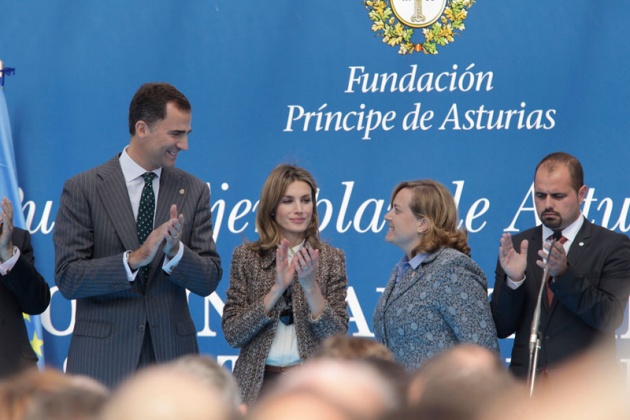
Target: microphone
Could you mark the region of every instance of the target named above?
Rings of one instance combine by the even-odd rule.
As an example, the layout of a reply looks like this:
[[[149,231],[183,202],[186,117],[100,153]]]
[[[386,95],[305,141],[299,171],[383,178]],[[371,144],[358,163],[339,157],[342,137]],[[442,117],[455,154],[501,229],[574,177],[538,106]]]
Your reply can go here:
[[[530,386],[530,396],[532,396],[534,387],[537,363],[538,352],[540,345],[539,329],[541,308],[542,304],[542,297],[546,287],[547,278],[549,275],[549,256],[554,246],[562,237],[562,230],[554,230],[551,243],[545,264],[542,279],[540,286],[535,309],[532,321],[530,333],[529,349],[530,353],[529,363],[528,382]]]

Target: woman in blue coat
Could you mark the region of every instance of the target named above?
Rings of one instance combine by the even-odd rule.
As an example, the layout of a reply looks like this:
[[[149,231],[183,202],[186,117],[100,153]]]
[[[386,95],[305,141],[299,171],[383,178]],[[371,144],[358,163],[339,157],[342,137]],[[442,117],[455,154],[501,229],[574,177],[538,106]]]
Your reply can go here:
[[[376,307],[373,320],[375,336],[391,350],[396,360],[410,371],[417,369],[422,363],[434,355],[459,343],[472,343],[498,352],[497,336],[488,301],[486,277],[478,265],[471,259],[465,231],[457,229],[458,217],[456,205],[450,192],[441,184],[432,180],[420,180],[400,183],[393,191],[390,211],[384,216],[389,226],[386,236],[387,241],[401,248],[405,254],[392,271],[387,285]]]

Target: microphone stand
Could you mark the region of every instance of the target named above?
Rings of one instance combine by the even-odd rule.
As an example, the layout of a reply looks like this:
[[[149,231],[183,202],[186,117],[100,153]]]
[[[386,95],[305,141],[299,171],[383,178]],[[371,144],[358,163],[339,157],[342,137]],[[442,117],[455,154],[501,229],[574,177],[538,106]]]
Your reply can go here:
[[[529,349],[530,353],[528,375],[529,392],[530,398],[533,394],[534,386],[535,384],[538,355],[540,348],[540,333],[539,329],[542,301],[542,297],[546,287],[547,278],[549,273],[549,254],[544,268],[542,281],[538,292],[537,301],[532,321],[530,333]],[[549,251],[550,254],[561,233],[555,232],[553,238]]]

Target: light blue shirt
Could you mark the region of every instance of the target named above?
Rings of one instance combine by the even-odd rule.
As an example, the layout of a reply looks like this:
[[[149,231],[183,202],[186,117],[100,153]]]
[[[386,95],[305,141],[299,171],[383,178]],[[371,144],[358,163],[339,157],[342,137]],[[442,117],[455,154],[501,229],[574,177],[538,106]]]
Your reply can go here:
[[[397,265],[397,271],[396,284],[401,279],[406,272],[411,268],[415,271],[420,265],[429,255],[425,253],[419,253],[409,260],[407,256],[403,256]]]

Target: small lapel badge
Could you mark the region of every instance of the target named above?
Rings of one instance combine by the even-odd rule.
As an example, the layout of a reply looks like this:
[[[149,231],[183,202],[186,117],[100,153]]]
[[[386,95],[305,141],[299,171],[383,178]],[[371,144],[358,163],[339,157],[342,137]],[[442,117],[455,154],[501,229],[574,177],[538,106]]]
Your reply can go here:
[[[577,244],[581,247],[584,246],[584,242],[579,242],[579,244]]]
[[[180,189],[179,192],[180,195],[184,195],[185,191],[185,189]]]

